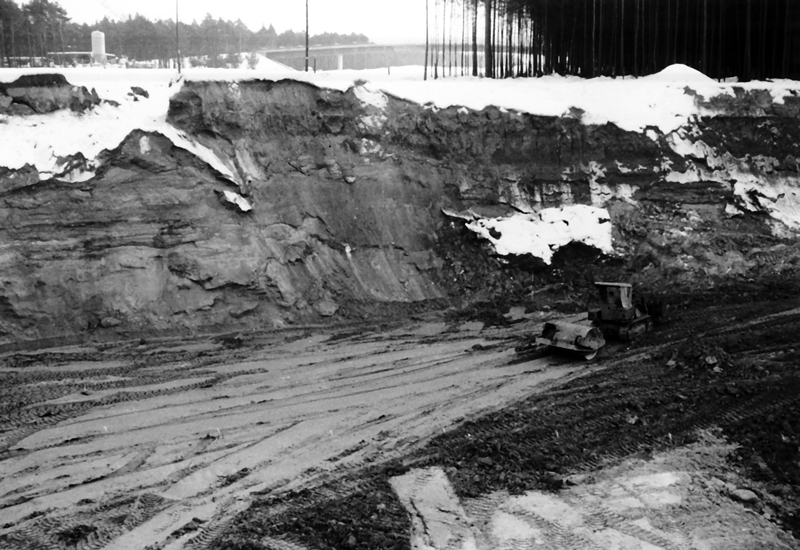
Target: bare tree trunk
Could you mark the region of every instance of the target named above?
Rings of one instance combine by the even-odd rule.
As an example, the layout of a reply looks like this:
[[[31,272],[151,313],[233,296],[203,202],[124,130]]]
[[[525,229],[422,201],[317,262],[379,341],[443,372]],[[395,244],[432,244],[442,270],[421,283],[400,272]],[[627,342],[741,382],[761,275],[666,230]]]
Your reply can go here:
[[[684,34],[684,53],[682,61],[683,63],[691,66],[692,64],[690,59],[689,48],[689,27],[691,26],[690,11],[690,0],[687,0],[686,16]]]
[[[790,35],[789,31],[790,25],[790,2],[793,0],[786,0],[785,4],[786,8],[784,22],[784,47],[782,65],[783,65],[782,76],[784,78],[789,78],[789,67],[790,45]]]
[[[584,10],[584,48],[582,66],[583,72],[582,76],[585,78],[591,77],[590,72],[591,59],[589,34],[588,12],[588,2],[584,1],[583,4]]]
[[[506,59],[507,67],[506,76],[510,77],[514,76],[514,72],[513,67],[514,67],[513,52],[514,26],[514,19],[513,15],[507,14],[507,27],[508,31],[507,42],[507,46],[508,50],[506,54]]]
[[[635,21],[634,26],[634,60],[633,75],[638,77],[639,71],[638,51],[639,35],[639,4],[640,0],[635,0],[635,4],[634,6],[635,10],[634,17]]]
[[[494,78],[502,77],[502,71],[503,69],[501,56],[503,43],[501,34],[502,28],[498,21],[499,17],[499,10],[498,1],[495,0],[493,4],[493,30],[492,34],[493,38],[493,58]],[[499,45],[500,47],[499,52],[497,46]]]
[[[34,52],[32,44],[32,33],[30,25],[30,21],[27,21],[28,30],[27,35],[28,49],[28,53],[29,63],[32,68],[33,65],[33,52]]]
[[[434,11],[434,31],[433,50],[432,55],[433,61],[434,79],[438,79],[438,64],[439,60],[438,43],[438,4],[439,0],[435,0]]]
[[[603,55],[604,51],[603,45],[604,35],[603,28],[604,30],[604,15],[603,0],[599,0],[600,2],[599,26],[598,29],[598,74],[601,75],[605,74],[604,63],[604,59]]]
[[[443,11],[442,12],[442,75],[444,78],[445,74],[446,59],[447,49],[446,35],[447,25],[447,0],[442,0]]]
[[[653,48],[653,56],[652,61],[653,63],[652,72],[657,72],[660,66],[658,62],[659,31],[659,23],[658,4],[658,0],[655,0],[655,6],[653,15],[654,17],[654,25]]]
[[[613,77],[616,77],[618,69],[618,60],[616,59],[615,46],[615,40],[617,40],[618,10],[618,0],[611,0],[613,9],[612,16],[612,28],[609,46],[609,52],[608,56],[609,62],[609,68]]]
[[[467,12],[466,7],[466,1],[464,1],[462,5],[462,31],[461,44],[460,67],[460,75],[463,76],[465,75],[466,55],[466,16]]]
[[[708,0],[703,0],[703,11],[704,9],[703,17],[702,62],[702,72],[707,75],[708,72],[708,51],[707,47],[708,41]]]
[[[723,10],[718,6],[719,15],[718,38],[718,78],[724,78],[723,51],[724,25],[725,19],[723,16]]]
[[[450,15],[450,21],[449,44],[449,57],[448,70],[449,76],[452,76],[453,56],[453,38],[454,16],[454,6],[451,6]]]
[[[5,57],[7,57],[5,47],[5,38],[4,21],[0,18],[0,67],[6,67]]]
[[[764,0],[762,5],[763,15],[762,20],[761,43],[761,61],[758,73],[761,78],[768,75],[767,67],[766,47],[767,25],[767,11],[769,0]]]
[[[523,56],[522,46],[525,42],[525,27],[522,21],[524,20],[523,14],[520,14],[517,18],[517,67],[516,76],[522,76],[525,72],[523,68],[525,65],[525,60]]]
[[[775,75],[779,72],[778,55],[778,42],[777,38],[774,34],[772,37],[773,46],[771,58],[772,59],[771,74]],[[775,18],[774,27],[776,34],[780,24],[780,10],[778,5],[776,1],[775,10]]]
[[[492,40],[492,6],[493,0],[485,0],[485,43],[484,47],[485,63],[485,76],[491,78],[494,76],[493,63]]]
[[[12,23],[10,26],[11,36],[11,52],[12,56],[17,57],[18,49],[15,38],[15,29],[12,21]],[[11,65],[11,63],[8,64]]]
[[[428,71],[429,55],[429,0],[426,0],[426,9],[425,32],[425,53],[424,76],[424,80],[427,80]]]
[[[671,0],[667,0],[667,11],[665,31],[665,38],[666,42],[664,50],[664,64],[667,65],[671,64],[670,57],[670,31],[671,9]]]
[[[5,22],[0,18],[0,67],[6,67],[6,57],[8,57],[8,53],[6,51],[6,29]]]
[[[673,38],[673,51],[672,62],[673,64],[678,62],[677,52],[678,36],[678,26],[680,11],[680,0],[676,0],[675,17],[674,29]]]
[[[593,79],[597,74],[597,0],[592,0],[592,72],[591,74]]]
[[[65,47],[63,33],[63,21],[60,21],[59,24],[60,47],[61,52],[66,52]]]
[[[477,35],[478,4],[478,0],[474,0],[473,7],[472,30],[472,75],[478,77],[478,58]]]
[[[750,80],[752,77],[752,0],[747,0],[746,24],[745,39],[745,80]]]

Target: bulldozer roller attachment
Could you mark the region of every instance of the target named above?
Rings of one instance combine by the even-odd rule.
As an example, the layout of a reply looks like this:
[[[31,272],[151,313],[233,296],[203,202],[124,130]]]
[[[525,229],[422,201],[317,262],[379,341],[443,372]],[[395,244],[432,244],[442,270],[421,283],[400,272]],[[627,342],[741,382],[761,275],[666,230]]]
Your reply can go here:
[[[590,326],[580,325],[569,323],[546,323],[541,335],[537,340],[537,344],[542,344],[557,348],[581,353],[588,360],[594,358],[601,347],[605,345],[605,340],[600,330]]]

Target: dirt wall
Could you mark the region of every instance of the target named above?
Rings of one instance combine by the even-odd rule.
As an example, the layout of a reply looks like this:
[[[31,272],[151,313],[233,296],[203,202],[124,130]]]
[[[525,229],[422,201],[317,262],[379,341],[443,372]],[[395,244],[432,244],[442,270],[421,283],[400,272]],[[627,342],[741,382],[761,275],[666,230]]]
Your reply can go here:
[[[666,136],[653,127],[642,133],[582,123],[579,110],[557,117],[539,117],[492,108],[479,111],[416,105],[357,85],[343,93],[292,81],[187,82],[171,100],[168,121],[213,152],[225,167],[212,164],[157,133],[133,132],[118,147],[104,152],[95,176],[84,182],[41,180],[34,168],[0,171],[0,343],[74,335],[112,337],[169,331],[276,328],[295,323],[342,322],[367,316],[401,315],[417,309],[526,296],[539,284],[585,285],[595,275],[624,277],[647,287],[716,284],[730,277],[789,276],[798,270],[800,214],[797,125],[800,104],[795,96],[776,106],[754,92],[704,105],[709,116]],[[490,245],[464,228],[463,221],[445,216],[443,209],[496,216],[569,204],[606,206],[614,229],[614,255],[566,249],[549,267],[530,258],[497,258]]]

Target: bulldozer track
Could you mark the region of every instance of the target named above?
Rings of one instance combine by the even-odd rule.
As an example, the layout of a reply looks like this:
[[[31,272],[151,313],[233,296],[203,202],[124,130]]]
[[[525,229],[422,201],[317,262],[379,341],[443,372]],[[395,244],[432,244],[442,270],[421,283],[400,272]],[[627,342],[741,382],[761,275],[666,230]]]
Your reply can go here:
[[[28,521],[12,533],[0,536],[0,545],[11,550],[29,550],[35,548],[45,548],[49,550],[101,550],[117,537],[139,526],[164,508],[166,502],[163,498],[150,494],[144,494],[136,497],[89,507],[72,516],[64,516],[50,517]]]

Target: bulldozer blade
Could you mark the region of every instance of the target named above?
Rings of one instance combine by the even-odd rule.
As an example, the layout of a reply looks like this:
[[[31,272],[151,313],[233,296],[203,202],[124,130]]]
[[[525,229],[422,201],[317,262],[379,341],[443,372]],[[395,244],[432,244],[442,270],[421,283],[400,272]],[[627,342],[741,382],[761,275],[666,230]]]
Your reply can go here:
[[[605,341],[601,332],[596,328],[589,326],[560,322],[562,323],[545,323],[541,336],[535,342],[547,345],[553,347],[582,353],[588,359],[593,358],[601,347],[605,345]]]

